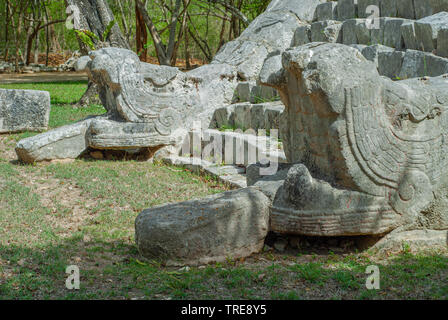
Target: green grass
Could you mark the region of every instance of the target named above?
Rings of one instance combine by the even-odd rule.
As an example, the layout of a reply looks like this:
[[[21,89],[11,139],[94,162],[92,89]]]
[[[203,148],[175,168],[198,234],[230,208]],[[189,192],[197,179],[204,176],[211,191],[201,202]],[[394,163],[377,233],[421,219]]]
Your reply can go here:
[[[15,84],[0,84],[0,88],[11,89],[18,89],[37,90],[46,91],[50,92],[52,105],[65,105],[77,102],[81,97],[87,88],[87,81],[78,81],[76,82],[66,82],[44,83],[37,83]]]
[[[448,299],[448,262],[447,251],[429,251],[413,254],[404,246],[401,254],[389,257],[382,257],[367,253],[349,254],[315,253],[310,249],[280,255],[267,251],[243,260],[234,260],[230,257],[226,262],[206,266],[183,269],[163,267],[156,262],[143,262],[137,251],[134,240],[134,220],[141,210],[160,204],[185,200],[225,191],[225,187],[213,179],[199,176],[181,169],[147,162],[125,161],[98,161],[78,160],[67,163],[42,163],[34,165],[21,165],[14,162],[11,154],[16,140],[32,132],[19,135],[0,135],[0,299],[401,299]],[[91,114],[104,112],[95,105],[85,109],[72,109],[69,103],[79,98],[83,91],[75,84],[41,84],[32,88],[48,89],[61,105],[53,105],[51,116],[52,126],[67,124]],[[65,288],[66,268],[69,264],[79,266],[81,274],[81,289],[72,291]],[[373,264],[378,265],[381,273],[381,290],[366,290],[366,267]]]

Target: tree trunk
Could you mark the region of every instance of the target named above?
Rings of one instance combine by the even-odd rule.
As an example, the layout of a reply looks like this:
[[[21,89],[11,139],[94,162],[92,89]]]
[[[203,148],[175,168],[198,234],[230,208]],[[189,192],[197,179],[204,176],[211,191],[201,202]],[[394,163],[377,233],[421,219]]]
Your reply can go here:
[[[148,38],[146,26],[143,20],[143,17],[137,5],[135,5],[136,19],[136,46],[137,54],[138,54],[141,61],[146,62],[147,60],[147,48],[145,47],[147,43]]]
[[[79,29],[91,31],[101,39],[105,30],[111,21],[115,20],[112,12],[106,0],[97,0],[93,1],[87,0],[66,0],[67,5],[73,5],[78,7],[80,15],[80,25],[75,27]],[[129,43],[126,40],[117,24],[116,23],[109,33],[108,42],[107,44],[113,47],[118,47],[128,49],[130,49]],[[90,104],[98,104],[96,85],[89,80],[88,88],[80,100],[73,106],[76,107],[88,106]],[[78,39],[80,50],[83,55],[87,55],[90,50],[80,39]],[[104,47],[104,43],[101,43],[102,47]],[[93,41],[97,41],[94,38]]]
[[[92,32],[101,38],[105,30],[111,21],[115,20],[112,12],[108,4],[107,0],[97,0],[93,1],[87,0],[66,0],[67,5],[73,5],[78,7],[80,15],[80,25],[75,27],[79,29],[88,30]],[[110,46],[115,47],[130,49],[129,45],[122,33],[117,23],[115,24],[109,35],[109,41]],[[89,48],[79,40],[80,44],[81,53],[85,55],[88,54]]]

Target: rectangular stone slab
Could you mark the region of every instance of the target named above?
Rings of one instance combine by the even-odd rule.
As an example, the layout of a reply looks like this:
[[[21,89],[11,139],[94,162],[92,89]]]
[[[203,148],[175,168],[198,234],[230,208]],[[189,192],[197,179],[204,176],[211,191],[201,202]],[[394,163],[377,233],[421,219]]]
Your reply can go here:
[[[76,123],[45,132],[39,135],[23,139],[18,142],[15,149],[19,159],[20,160],[26,163],[31,163],[39,161],[59,159],[75,159],[87,150],[88,146],[86,140],[86,133],[91,122],[91,119],[86,119]]]
[[[37,131],[46,130],[48,126],[50,111],[50,94],[45,91],[10,89],[0,89],[0,133],[4,133],[26,131]]]
[[[430,53],[423,52],[414,50],[407,50],[404,57],[401,71],[399,77],[402,79],[406,79],[427,76],[434,77],[448,72],[448,59],[434,55]]]
[[[419,20],[415,22],[415,30],[418,48],[422,50],[427,52],[431,52],[436,48],[436,44],[439,30],[446,28],[448,28],[448,12],[441,12],[436,14]]]

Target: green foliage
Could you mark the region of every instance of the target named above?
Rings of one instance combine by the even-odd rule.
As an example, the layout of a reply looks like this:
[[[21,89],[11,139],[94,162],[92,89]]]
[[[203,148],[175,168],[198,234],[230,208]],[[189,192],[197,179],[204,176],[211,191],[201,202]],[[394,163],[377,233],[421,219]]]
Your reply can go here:
[[[89,35],[89,33],[94,35],[96,37],[93,33],[87,30],[75,30],[76,33],[81,41],[92,50],[95,50],[95,46],[91,35]]]
[[[115,20],[112,20],[108,25],[105,30],[102,36],[102,41],[107,41],[111,31],[114,26],[115,26],[116,22]]]

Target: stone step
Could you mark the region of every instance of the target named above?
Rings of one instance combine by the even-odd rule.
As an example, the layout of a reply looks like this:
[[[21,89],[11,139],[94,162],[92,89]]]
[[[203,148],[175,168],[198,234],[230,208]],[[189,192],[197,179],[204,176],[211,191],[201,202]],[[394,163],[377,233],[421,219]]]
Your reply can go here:
[[[216,109],[213,116],[210,128],[212,129],[231,128],[238,128],[244,130],[251,129],[255,130],[264,129],[279,129],[279,119],[280,115],[284,110],[284,106],[282,102],[270,102],[268,103],[253,104],[249,103],[242,103],[234,104]]]
[[[246,168],[233,165],[224,165],[220,166],[208,161],[197,158],[187,157],[175,157],[173,156],[162,159],[163,163],[170,165],[181,167],[192,171],[197,173],[201,173],[210,175],[216,178],[223,183],[233,188],[243,188],[247,187],[246,176]]]
[[[444,57],[448,57],[448,12],[441,12],[434,15],[418,20],[413,20],[401,18],[381,18],[378,20],[379,28],[371,28],[369,19],[348,19],[342,22],[334,20],[318,21],[313,23],[309,26],[301,26],[296,31],[293,46],[302,45],[311,42],[333,42],[342,43],[348,45],[356,44],[367,45],[381,44],[399,50],[414,49],[434,53]]]
[[[431,53],[414,50],[399,51],[392,48],[380,45],[369,46],[355,45],[351,45],[360,51],[367,59],[375,63],[381,76],[386,76],[392,79],[397,80],[421,77],[429,76],[430,77],[435,77],[446,74],[448,73],[448,58],[444,58]]]
[[[236,131],[221,131],[213,129],[209,129],[202,132],[194,131],[189,132],[183,143],[179,156],[192,156],[196,158],[201,158],[208,161],[216,163],[234,164],[246,166],[250,164],[267,160],[278,162],[286,162],[286,157],[283,151],[282,143],[274,136],[257,136],[253,134],[247,134]]]
[[[379,17],[393,17],[409,19],[421,19],[444,11],[448,11],[448,1],[444,0],[340,0],[338,1],[330,1],[319,4],[316,9],[314,21],[337,20],[343,21],[348,19],[357,18],[367,18],[372,15],[371,6],[377,6]]]

